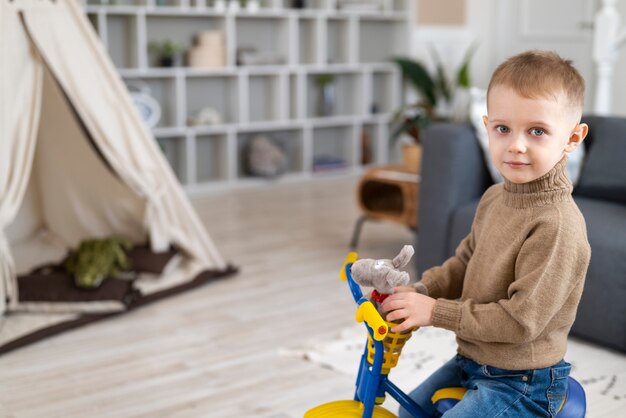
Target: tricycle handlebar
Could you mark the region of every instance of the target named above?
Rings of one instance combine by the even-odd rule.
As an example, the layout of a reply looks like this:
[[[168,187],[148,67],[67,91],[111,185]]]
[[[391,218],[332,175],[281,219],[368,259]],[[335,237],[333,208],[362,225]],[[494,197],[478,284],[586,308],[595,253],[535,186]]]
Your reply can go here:
[[[359,306],[356,313],[356,321],[361,322],[365,321],[372,338],[377,341],[382,341],[388,333],[388,326],[371,302],[364,298],[361,290],[358,284],[352,279],[351,272],[351,266],[357,259],[359,255],[355,252],[350,252],[346,258],[344,265],[340,273],[340,279],[347,281],[355,301]]]

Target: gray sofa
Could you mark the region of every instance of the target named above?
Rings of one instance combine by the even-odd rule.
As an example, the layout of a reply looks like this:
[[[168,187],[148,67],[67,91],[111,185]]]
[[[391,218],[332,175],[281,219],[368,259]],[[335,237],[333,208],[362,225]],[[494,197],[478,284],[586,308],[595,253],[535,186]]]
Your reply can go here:
[[[626,351],[626,118],[587,116],[583,119],[589,126],[589,134],[584,143],[587,150],[579,181],[572,194],[586,220],[592,255],[583,295],[571,334],[613,348]],[[440,264],[453,254],[457,245],[468,232],[480,197],[492,181],[485,164],[484,156],[472,129],[468,124],[434,124],[423,132],[422,182],[420,188],[419,233],[418,237],[417,266],[419,274],[431,267]]]

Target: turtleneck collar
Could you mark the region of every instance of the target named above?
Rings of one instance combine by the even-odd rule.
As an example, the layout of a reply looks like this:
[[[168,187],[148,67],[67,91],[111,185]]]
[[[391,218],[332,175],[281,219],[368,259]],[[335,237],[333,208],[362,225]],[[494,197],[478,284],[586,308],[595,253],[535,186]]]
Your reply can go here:
[[[519,184],[513,183],[506,179],[504,181],[504,203],[508,206],[521,209],[546,205],[570,199],[573,187],[566,173],[567,156],[564,156],[550,171],[543,176],[537,179],[527,183]]]

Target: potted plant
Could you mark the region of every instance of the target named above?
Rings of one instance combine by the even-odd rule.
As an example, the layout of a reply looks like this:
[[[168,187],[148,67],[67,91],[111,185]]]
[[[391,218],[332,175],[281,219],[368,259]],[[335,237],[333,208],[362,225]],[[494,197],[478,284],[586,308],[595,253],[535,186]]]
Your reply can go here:
[[[171,67],[175,64],[178,53],[182,51],[182,47],[177,43],[171,40],[168,39],[160,41],[154,41],[150,43],[150,50],[155,54],[158,65],[162,67]]]
[[[404,79],[414,88],[418,100],[401,106],[394,114],[392,120],[395,126],[390,137],[392,144],[402,135],[407,138],[403,152],[406,166],[419,167],[421,156],[421,146],[420,131],[434,121],[441,121],[467,118],[467,108],[462,112],[455,112],[458,102],[462,100],[471,84],[469,72],[469,65],[476,48],[473,44],[467,51],[460,66],[456,71],[453,80],[449,80],[442,62],[436,51],[431,48],[431,55],[435,64],[435,74],[430,74],[425,65],[416,60],[405,57],[399,57],[392,59],[399,67]]]

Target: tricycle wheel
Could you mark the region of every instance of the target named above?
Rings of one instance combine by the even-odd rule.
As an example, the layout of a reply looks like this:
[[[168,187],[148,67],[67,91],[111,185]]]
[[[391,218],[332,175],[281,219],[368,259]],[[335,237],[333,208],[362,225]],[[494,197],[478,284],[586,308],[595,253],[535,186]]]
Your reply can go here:
[[[345,400],[341,401],[335,401],[320,405],[308,411],[304,414],[304,418],[361,418],[363,415],[363,403],[356,401]],[[372,418],[397,418],[397,416],[389,411],[379,406],[375,406]]]

